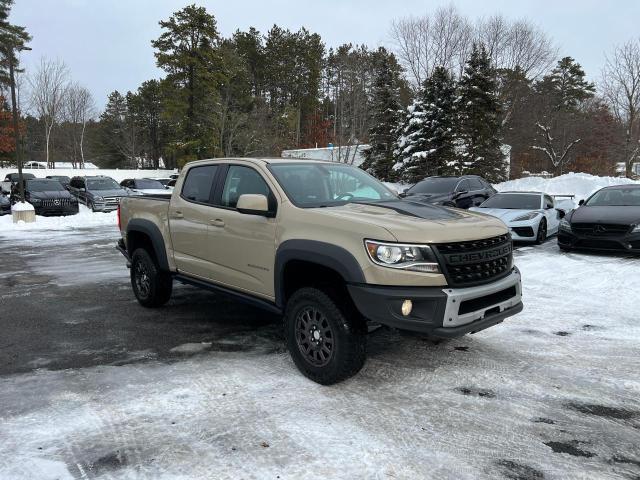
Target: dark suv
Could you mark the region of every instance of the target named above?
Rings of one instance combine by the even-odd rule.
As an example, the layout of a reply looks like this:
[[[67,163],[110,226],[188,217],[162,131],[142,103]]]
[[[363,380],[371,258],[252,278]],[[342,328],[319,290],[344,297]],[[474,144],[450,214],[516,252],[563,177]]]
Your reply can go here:
[[[77,200],[56,180],[35,178],[25,180],[25,200],[33,205],[36,215],[48,216],[65,215],[73,215],[78,213],[79,209]],[[18,199],[18,185],[13,187],[13,192],[11,200],[14,204]]]
[[[435,204],[460,208],[469,208],[473,206],[477,206],[496,193],[496,191],[484,178],[474,175],[459,176],[461,177],[445,176],[437,176],[429,177],[417,183],[403,192],[400,196],[420,203]]]
[[[110,177],[104,176],[89,176],[85,177],[72,177],[68,188],[71,193],[78,198],[79,202],[83,203],[94,212],[98,211],[109,212],[117,209],[121,198],[129,195],[129,192],[118,184],[115,180]]]

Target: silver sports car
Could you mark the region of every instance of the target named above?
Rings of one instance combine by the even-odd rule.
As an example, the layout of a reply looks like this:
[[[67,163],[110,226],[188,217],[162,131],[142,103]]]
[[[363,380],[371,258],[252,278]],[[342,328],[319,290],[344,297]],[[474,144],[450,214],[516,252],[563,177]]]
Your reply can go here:
[[[514,241],[543,243],[547,237],[558,233],[559,223],[565,214],[565,210],[557,208],[555,199],[550,195],[540,192],[501,192],[488,199],[479,206],[470,208],[470,210],[487,214],[501,219],[509,228]]]

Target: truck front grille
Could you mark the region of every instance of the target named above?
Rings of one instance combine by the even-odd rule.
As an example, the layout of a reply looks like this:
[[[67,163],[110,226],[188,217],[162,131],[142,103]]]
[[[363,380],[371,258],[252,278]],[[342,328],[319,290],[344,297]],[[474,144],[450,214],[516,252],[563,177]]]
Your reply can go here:
[[[471,286],[488,283],[507,274],[512,269],[512,243],[510,235],[506,234],[491,238],[466,242],[461,242],[433,245],[438,257],[444,274],[450,286],[457,287]]]

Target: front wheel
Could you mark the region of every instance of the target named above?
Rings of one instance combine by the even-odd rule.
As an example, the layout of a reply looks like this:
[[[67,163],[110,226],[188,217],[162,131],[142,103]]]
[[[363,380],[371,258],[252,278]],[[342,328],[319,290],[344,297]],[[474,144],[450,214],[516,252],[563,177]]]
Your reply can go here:
[[[337,383],[352,376],[363,367],[366,357],[366,329],[362,320],[356,312],[350,312],[346,301],[341,302],[333,299],[323,291],[316,288],[305,287],[295,292],[288,301],[284,321],[285,335],[288,349],[297,368],[306,376],[319,384],[328,385]]]
[[[131,268],[130,272],[132,288],[137,299],[140,304],[145,307],[156,307],[164,305],[170,298],[172,291],[172,286],[173,280],[169,273],[161,271],[152,257],[145,249],[140,248],[135,250],[131,258]]]
[[[541,244],[546,240],[547,236],[547,226],[546,219],[542,219],[539,225],[538,230],[538,231],[535,244],[539,245]]]

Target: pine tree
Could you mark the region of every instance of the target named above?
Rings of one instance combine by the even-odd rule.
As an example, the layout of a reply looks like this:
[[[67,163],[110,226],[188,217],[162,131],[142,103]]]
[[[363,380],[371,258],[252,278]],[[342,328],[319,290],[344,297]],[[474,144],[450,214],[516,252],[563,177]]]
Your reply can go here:
[[[410,107],[396,144],[395,153],[399,162],[395,168],[399,170],[404,181],[414,183],[421,180],[427,176],[452,173],[456,158],[455,151],[456,128],[455,105],[455,84],[453,79],[444,67],[437,67],[432,75],[424,83],[418,99]]]
[[[365,160],[361,167],[379,179],[385,181],[393,181],[397,175],[393,168],[395,162],[394,155],[394,146],[400,114],[399,91],[398,82],[399,68],[394,56],[387,52],[384,48],[380,48],[377,53],[373,88],[371,113],[372,117],[369,133],[369,147],[365,153]]]
[[[504,155],[501,150],[501,109],[497,94],[497,86],[496,73],[490,62],[489,57],[484,46],[474,44],[471,55],[466,65],[459,83],[459,95],[457,102],[461,132],[460,143],[458,153],[463,162],[464,172],[481,175],[491,182],[499,182],[505,180],[506,170]]]

